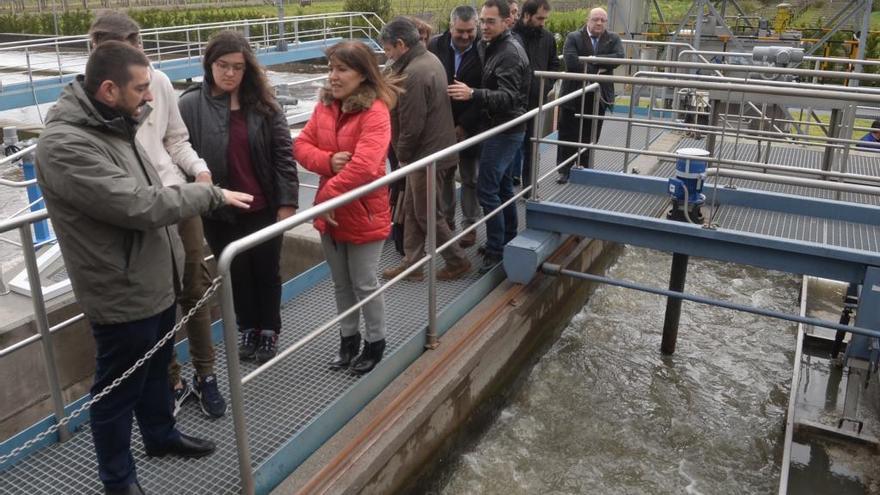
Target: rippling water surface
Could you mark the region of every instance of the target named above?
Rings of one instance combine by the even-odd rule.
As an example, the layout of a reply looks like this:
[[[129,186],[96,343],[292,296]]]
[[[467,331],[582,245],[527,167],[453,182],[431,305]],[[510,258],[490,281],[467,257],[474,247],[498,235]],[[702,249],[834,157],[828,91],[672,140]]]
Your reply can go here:
[[[684,302],[677,349],[673,358],[664,357],[659,353],[665,298],[603,285],[573,319],[480,440],[457,459],[453,473],[442,482],[441,493],[524,494],[596,493],[601,494],[706,494],[771,493],[777,490],[783,426],[795,341],[795,326],[788,323],[688,302]],[[799,281],[795,276],[723,263],[691,259],[687,292],[796,313]],[[666,287],[671,255],[627,246],[609,276]]]

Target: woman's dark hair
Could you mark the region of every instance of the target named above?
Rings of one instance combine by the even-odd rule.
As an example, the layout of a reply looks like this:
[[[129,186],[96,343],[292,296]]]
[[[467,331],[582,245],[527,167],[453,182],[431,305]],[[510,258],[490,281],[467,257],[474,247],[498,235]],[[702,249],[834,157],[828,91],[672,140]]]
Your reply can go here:
[[[215,61],[225,55],[232,53],[242,53],[245,61],[245,68],[239,91],[239,100],[243,108],[252,108],[264,115],[270,116],[281,110],[274,96],[273,90],[264,72],[245,37],[236,31],[227,30],[216,33],[210,40],[206,48],[203,61],[204,79],[211,87],[216,84],[213,77],[212,66]]]
[[[391,109],[396,105],[398,94],[403,91],[397,84],[398,80],[383,75],[379,70],[377,62],[373,53],[364,43],[357,41],[346,41],[334,45],[327,49],[325,53],[328,60],[342,63],[362,75],[366,80],[361,84],[369,86],[375,90],[378,97]]]

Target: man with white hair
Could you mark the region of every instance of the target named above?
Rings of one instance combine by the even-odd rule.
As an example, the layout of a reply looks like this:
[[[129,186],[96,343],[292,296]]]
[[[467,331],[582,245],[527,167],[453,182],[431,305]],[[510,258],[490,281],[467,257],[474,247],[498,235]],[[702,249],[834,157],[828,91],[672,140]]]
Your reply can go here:
[[[609,18],[603,8],[594,8],[590,12],[585,25],[582,29],[568,34],[563,47],[563,58],[567,72],[584,73],[584,64],[577,58],[592,55],[604,57],[624,58],[624,51],[620,36],[605,29]],[[576,115],[580,113],[588,114],[593,111],[595,93],[588,93],[583,100],[577,98],[561,105],[559,117],[559,140],[564,141],[586,143],[591,142],[592,126],[596,125],[596,138],[598,142],[602,126],[602,118],[607,107],[614,104],[614,83],[604,82],[600,84],[600,100],[598,108],[598,118],[585,118],[581,135],[581,125]],[[586,72],[590,74],[611,74],[618,64],[587,64]],[[560,164],[577,152],[577,148],[573,147],[559,146],[557,153],[557,164]],[[563,80],[562,87],[562,95],[581,89],[583,85],[581,81]],[[567,183],[571,168],[576,164],[571,161],[559,171],[558,183]],[[583,167],[588,165],[591,150],[583,150],[576,165]]]

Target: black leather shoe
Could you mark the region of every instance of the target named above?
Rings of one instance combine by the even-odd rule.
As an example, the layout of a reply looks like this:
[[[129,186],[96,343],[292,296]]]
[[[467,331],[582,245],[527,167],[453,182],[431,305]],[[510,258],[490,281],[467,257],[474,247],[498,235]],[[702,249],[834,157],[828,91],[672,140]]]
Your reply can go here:
[[[569,175],[567,174],[559,174],[556,180],[557,184],[565,184],[569,182]]]
[[[360,375],[370,372],[382,359],[387,341],[383,339],[371,343],[365,341],[363,352],[357,357],[350,367],[350,371],[355,374]]]
[[[339,352],[336,358],[328,364],[330,369],[336,371],[348,367],[353,359],[358,353],[360,349],[361,337],[359,333],[355,335],[347,337],[341,337],[341,340]]]
[[[124,489],[112,490],[105,487],[104,491],[105,495],[145,495],[145,493],[138,483],[136,482],[129,485]]]
[[[163,446],[157,449],[146,449],[147,456],[154,457],[163,457],[167,455],[171,455],[186,458],[198,458],[207,456],[213,453],[216,449],[216,444],[210,440],[196,438],[180,433],[179,439]]]

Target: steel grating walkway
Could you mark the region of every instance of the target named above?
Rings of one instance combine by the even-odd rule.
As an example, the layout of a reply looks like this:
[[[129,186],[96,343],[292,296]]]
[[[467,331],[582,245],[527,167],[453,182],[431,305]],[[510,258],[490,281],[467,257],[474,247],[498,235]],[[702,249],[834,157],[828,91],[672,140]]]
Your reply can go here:
[[[720,227],[730,230],[871,252],[880,252],[880,227],[873,225],[731,205],[716,205],[712,221]],[[578,185],[570,185],[549,198],[553,202],[642,216],[657,217],[669,206],[669,198],[664,195],[629,192],[622,193],[620,189]],[[844,193],[809,187],[721,177],[718,186],[732,185],[738,188],[872,205],[880,205],[880,198],[863,194]],[[822,151],[794,146],[776,146],[771,149],[768,163],[819,169],[822,157]],[[849,154],[848,169],[853,173],[880,176],[880,153],[859,152]],[[757,160],[759,145],[753,142],[728,142],[718,142],[719,157],[743,160]],[[667,160],[661,162],[652,175],[663,177],[673,176],[675,163]],[[705,142],[692,138],[682,139],[677,148],[703,147]],[[706,205],[703,210],[704,217],[708,218],[712,201],[712,193],[707,193]],[[605,170],[619,171],[619,167],[606,167]],[[712,184],[714,179],[710,176],[707,182]]]
[[[326,368],[326,362],[334,356],[338,345],[338,331],[331,329],[244,387],[245,408],[254,470],[269,459],[295,435],[349,391],[361,379],[344,372],[333,372]],[[141,484],[148,494],[222,494],[239,493],[238,463],[231,414],[214,421],[204,418],[195,403],[189,403],[182,410],[177,419],[180,430],[188,434],[213,439],[218,445],[216,454],[204,459],[147,458],[138,431],[133,432],[132,446]],[[48,445],[0,473],[0,494],[101,494],[91,436],[86,422],[68,443]],[[388,333],[386,355],[390,355],[427,326],[427,283],[402,281],[386,292],[386,304]],[[326,278],[281,306],[283,327],[279,342],[279,350],[287,347],[336,314],[332,282]],[[476,248],[485,239],[482,227],[478,232],[480,243],[466,250],[475,270],[462,280],[438,283],[438,310],[442,311],[452,303],[453,299],[478,280],[476,269],[480,260]],[[225,348],[219,344],[216,348],[216,371],[221,392],[228,399],[228,391]],[[621,154],[603,151],[596,154],[597,163],[618,171],[624,163]],[[613,132],[618,123],[608,122],[601,144],[623,146],[623,132]],[[545,173],[555,165],[555,146],[541,145],[541,170]],[[391,243],[386,243],[379,266],[380,270],[396,265],[400,260]],[[557,185],[551,177],[542,188],[542,194],[552,195],[570,187]],[[633,142],[642,142],[647,138],[643,129],[634,129]],[[255,370],[255,363],[242,363],[242,374]],[[519,202],[521,229],[524,224],[525,202]],[[182,372],[184,377],[192,377],[192,366],[186,363]],[[656,138],[661,133],[654,131],[649,138]]]

